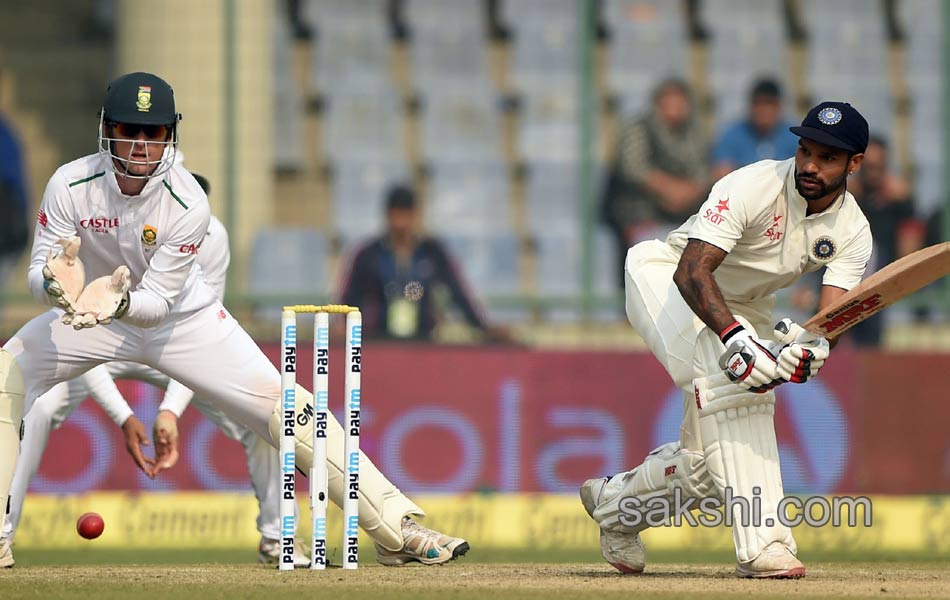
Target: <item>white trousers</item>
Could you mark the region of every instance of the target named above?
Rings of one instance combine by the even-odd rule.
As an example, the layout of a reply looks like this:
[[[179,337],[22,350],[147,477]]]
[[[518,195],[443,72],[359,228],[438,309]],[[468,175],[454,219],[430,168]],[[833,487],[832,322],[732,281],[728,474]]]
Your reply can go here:
[[[270,434],[270,422],[280,396],[280,375],[277,369],[219,302],[191,313],[167,319],[153,328],[139,328],[116,320],[108,325],[78,331],[61,323],[62,310],[53,309],[29,321],[3,347],[17,359],[26,383],[24,413],[28,419],[32,403],[56,384],[73,379],[97,365],[113,361],[128,361],[141,363],[158,370],[193,391],[196,397],[205,399],[235,422],[247,428],[276,448],[279,441]],[[372,538],[390,550],[398,550],[403,546],[402,516],[425,514],[384,477],[366,456],[361,454],[360,504],[360,523]],[[342,484],[334,487],[332,474],[338,472],[342,463],[342,433],[334,438],[333,433],[343,430],[330,414],[330,445],[339,442],[339,455],[328,459],[331,474],[330,499],[336,503],[342,502]],[[310,468],[311,454],[297,451],[297,467],[305,471]]]
[[[739,410],[724,411],[716,415],[712,406],[700,407],[698,387],[708,377],[724,379],[717,361],[725,349],[716,332],[712,331],[696,316],[683,299],[673,280],[679,257],[666,243],[651,239],[628,250],[625,268],[626,313],[631,324],[642,337],[678,387],[684,391],[683,418],[680,440],[659,447],[648,455],[643,464],[609,479],[593,516],[604,529],[621,529],[620,515],[624,497],[638,497],[642,502],[659,496],[671,498],[678,487],[686,496],[722,495],[728,487],[746,496],[750,490],[760,489],[764,505],[774,506],[783,495],[772,416],[774,397],[771,393],[759,396],[745,392],[727,381],[721,393],[743,407]],[[738,561],[743,562],[754,560],[768,543],[779,540],[795,552],[794,541],[788,528],[735,523],[734,534]],[[768,298],[750,304],[726,303],[736,318],[760,337],[771,338],[770,322],[775,300]],[[628,529],[632,533],[642,530],[642,526]]]
[[[35,400],[30,410],[29,417],[24,420],[24,434],[11,488],[9,510],[0,537],[14,540],[30,482],[37,472],[51,432],[59,427],[90,394],[80,377],[57,385]],[[279,511],[280,486],[277,451],[248,429],[233,422],[223,412],[201,397],[193,397],[191,404],[222,430],[230,439],[240,442],[244,448],[252,486],[259,505],[257,527],[263,538],[278,539],[280,534]],[[105,365],[112,379],[131,379],[146,382],[164,389],[170,380],[167,376],[147,366],[129,362],[112,362]]]

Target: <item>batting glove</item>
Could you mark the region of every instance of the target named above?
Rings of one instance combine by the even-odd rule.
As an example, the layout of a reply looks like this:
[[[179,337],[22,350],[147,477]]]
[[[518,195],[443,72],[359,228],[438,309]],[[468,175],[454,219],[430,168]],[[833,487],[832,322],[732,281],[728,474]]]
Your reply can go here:
[[[763,393],[775,387],[783,382],[778,373],[776,359],[770,350],[767,342],[756,337],[736,321],[720,334],[720,338],[726,347],[726,352],[719,358],[719,364],[729,379],[741,387],[755,393]]]
[[[803,383],[815,377],[830,354],[830,343],[824,338],[809,332],[786,317],[775,325],[776,336],[783,345],[778,352],[777,365],[777,371],[784,380],[796,383]]]

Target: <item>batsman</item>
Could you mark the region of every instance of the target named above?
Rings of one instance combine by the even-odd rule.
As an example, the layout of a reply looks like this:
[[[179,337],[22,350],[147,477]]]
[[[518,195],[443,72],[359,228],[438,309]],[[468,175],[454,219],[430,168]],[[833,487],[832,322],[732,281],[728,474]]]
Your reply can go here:
[[[699,211],[662,241],[649,240],[629,248],[625,264],[626,315],[685,396],[680,439],[655,448],[637,468],[611,476],[585,481],[580,491],[583,506],[600,527],[600,547],[605,560],[624,573],[640,573],[646,566],[641,534],[647,527],[647,507],[673,506],[673,498],[742,497],[761,501],[761,518],[754,522],[733,510],[738,577],[797,578],[806,575],[791,530],[778,519],[778,505],[784,495],[773,418],[776,386],[786,382],[803,383],[817,376],[830,351],[831,344],[786,318],[774,324],[775,291],[792,285],[804,274],[825,268],[819,303],[822,310],[860,282],[871,254],[872,242],[868,223],[846,186],[848,176],[859,170],[869,138],[868,122],[852,105],[841,102],[822,102],[810,110],[800,126],[790,128],[800,138],[795,156],[783,161],[764,160],[734,171],[717,182]]]

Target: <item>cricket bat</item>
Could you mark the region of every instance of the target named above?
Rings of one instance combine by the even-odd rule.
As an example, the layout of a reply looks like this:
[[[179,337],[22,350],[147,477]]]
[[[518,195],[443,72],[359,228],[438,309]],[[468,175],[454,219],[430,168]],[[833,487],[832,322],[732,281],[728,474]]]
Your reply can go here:
[[[830,340],[886,307],[950,273],[950,242],[944,242],[912,253],[884,267],[870,276],[805,323],[803,328]]]

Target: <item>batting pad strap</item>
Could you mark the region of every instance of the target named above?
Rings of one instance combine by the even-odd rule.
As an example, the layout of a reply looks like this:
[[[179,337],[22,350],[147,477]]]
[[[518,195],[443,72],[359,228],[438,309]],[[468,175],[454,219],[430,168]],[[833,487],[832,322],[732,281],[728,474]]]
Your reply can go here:
[[[716,492],[715,487],[707,472],[702,453],[680,449],[679,443],[673,442],[661,446],[649,453],[642,464],[630,471],[615,475],[606,484],[600,504],[594,510],[593,517],[602,529],[635,533],[645,530],[656,523],[647,518],[647,513],[659,505],[672,506],[677,487],[681,499],[705,497]],[[667,512],[667,518],[673,516]]]
[[[726,509],[731,511],[734,541],[738,560],[744,563],[755,559],[769,543],[777,541],[787,545],[794,554],[796,547],[790,529],[780,523],[777,515],[778,505],[784,496],[774,426],[774,393],[756,394],[747,392],[732,384],[724,385],[718,375],[694,380],[694,390],[698,405],[700,426],[707,469],[721,497],[734,499]]]
[[[402,532],[402,518],[410,515],[425,516],[424,511],[408,498],[386,478],[364,453],[360,451],[359,476],[359,524],[374,540],[387,549],[395,551],[402,549],[404,542]],[[329,499],[340,507],[347,492],[343,461],[344,453],[344,431],[330,411],[328,411],[327,446],[328,490]],[[296,467],[305,473],[310,473],[313,459],[312,437],[313,419],[313,395],[298,385],[296,389],[296,425],[295,429]],[[278,440],[281,426],[281,411],[279,403],[270,419],[269,429],[273,440]]]
[[[730,380],[723,372],[717,372],[712,375],[694,380],[694,397],[700,416],[713,414],[721,411],[740,407],[765,403],[774,404],[775,399],[774,394],[757,394],[749,392]]]

